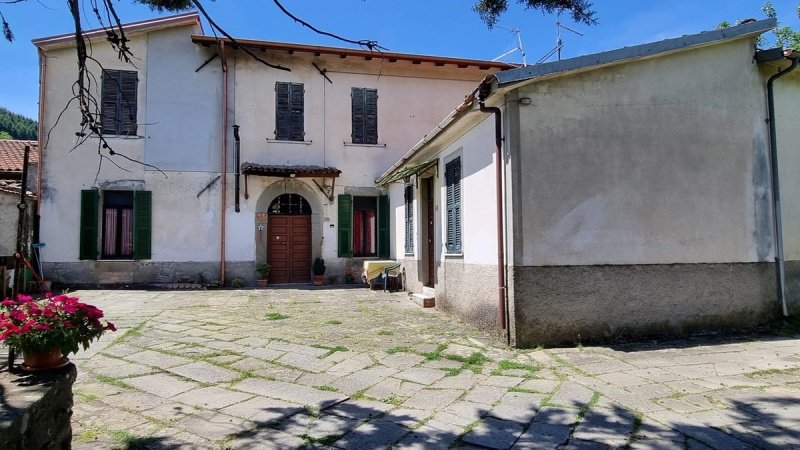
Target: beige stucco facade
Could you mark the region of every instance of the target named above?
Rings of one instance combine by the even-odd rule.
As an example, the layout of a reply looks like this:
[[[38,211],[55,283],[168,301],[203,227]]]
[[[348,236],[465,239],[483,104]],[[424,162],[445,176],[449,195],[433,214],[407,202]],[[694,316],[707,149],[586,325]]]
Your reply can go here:
[[[777,67],[754,63],[754,33],[742,27],[740,36],[725,35],[699,44],[661,43],[629,49],[587,58],[583,66],[553,63],[553,72],[482,86],[487,106],[500,106],[503,116],[503,226],[510,344],[524,346],[681,333],[702,329],[751,326],[775,319],[780,311],[776,283],[775,246],[766,83]],[[429,141],[417,146],[409,165],[439,157],[437,206],[441,212],[444,192],[443,166],[449,155],[460,152],[463,162],[461,211],[464,254],[452,257],[441,250],[447,226],[437,213],[437,278],[433,286],[438,306],[500,334],[497,267],[494,132],[492,115],[478,111],[477,100]],[[800,307],[797,252],[800,211],[796,208],[799,143],[793,138],[799,78],[793,74],[776,83],[776,118],[784,211],[784,229],[790,310]],[[409,267],[421,267],[419,253],[405,256]],[[419,270],[411,270],[410,280],[424,279]],[[706,39],[702,34],[685,38],[690,43]],[[513,70],[497,76],[499,81],[513,77]],[[415,220],[415,238],[423,224]]]
[[[356,55],[298,50],[256,50],[259,56],[292,71],[270,69],[229,44],[225,51],[193,42],[192,35],[202,34],[198,24],[190,20],[167,27],[140,30],[129,35],[134,64],[121,63],[107,46],[97,41],[92,54],[106,68],[138,71],[138,128],[136,137],[105,136],[114,151],[146,164],[139,164],[112,156],[98,157],[98,139],[92,136],[72,151],[80,115],[73,106],[61,111],[70,100],[76,53],[68,44],[42,44],[45,94],[41,120],[45,130],[52,130],[44,151],[40,241],[48,243],[44,269],[60,282],[96,284],[144,284],[202,278],[220,280],[220,266],[225,263],[225,278],[254,279],[254,262],[267,260],[266,230],[256,218],[279,194],[301,194],[311,206],[311,254],[326,259],[330,275],[343,275],[345,268],[358,266],[360,260],[337,257],[337,194],[378,196],[374,179],[398,158],[462,97],[463,93],[502,64],[449,63],[438,60]],[[152,191],[152,258],[137,261],[79,260],[80,196],[83,189]],[[235,211],[233,125],[240,125],[241,162],[264,165],[333,167],[342,171],[338,178],[290,178],[250,175],[240,177],[239,211]],[[275,140],[276,82],[302,83],[304,91],[304,140],[291,142]],[[351,144],[351,91],[353,87],[378,89],[378,144],[372,145]],[[224,148],[228,173],[221,177]],[[90,65],[96,80],[100,79],[98,66]],[[99,98],[99,80],[90,89]],[[223,180],[226,185],[223,209]]]

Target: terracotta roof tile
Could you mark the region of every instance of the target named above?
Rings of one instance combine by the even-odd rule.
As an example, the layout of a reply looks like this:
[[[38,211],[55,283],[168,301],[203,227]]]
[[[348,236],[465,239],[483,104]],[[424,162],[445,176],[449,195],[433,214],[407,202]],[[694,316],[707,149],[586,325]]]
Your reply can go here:
[[[37,141],[23,140],[0,140],[0,172],[22,172],[24,156],[24,147],[28,144],[31,148],[29,161],[33,163],[38,162]]]

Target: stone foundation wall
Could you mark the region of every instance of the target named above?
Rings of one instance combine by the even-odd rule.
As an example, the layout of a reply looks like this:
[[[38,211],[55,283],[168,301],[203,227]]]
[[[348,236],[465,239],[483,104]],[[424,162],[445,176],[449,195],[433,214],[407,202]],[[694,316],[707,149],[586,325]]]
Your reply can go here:
[[[789,312],[790,315],[795,316],[800,315],[800,261],[785,261],[784,270],[785,268],[786,286],[787,293],[786,295]]]
[[[659,335],[677,335],[700,330],[734,329],[762,324],[778,315],[775,266],[770,263],[737,264],[686,264],[664,265],[526,267],[516,267],[514,271],[515,331],[515,346],[525,347],[632,338]]]
[[[70,449],[72,434],[70,419],[72,415],[73,398],[72,387],[77,375],[77,371],[74,365],[70,364],[56,372],[47,374],[25,375],[9,374],[6,367],[0,367],[0,389],[2,389],[2,402],[0,402],[0,448],[11,450],[50,449]],[[7,357],[3,350],[0,354],[4,365]]]
[[[219,271],[219,262],[164,262],[142,261],[82,261],[65,263],[52,262],[44,263],[44,271],[46,278],[55,282],[67,285],[78,285],[139,286],[154,285],[184,281],[199,283],[201,273],[206,282],[216,281],[220,280]],[[241,262],[230,262],[226,263],[226,283],[230,283],[233,278],[241,278],[250,286],[255,286],[255,263],[249,261]]]

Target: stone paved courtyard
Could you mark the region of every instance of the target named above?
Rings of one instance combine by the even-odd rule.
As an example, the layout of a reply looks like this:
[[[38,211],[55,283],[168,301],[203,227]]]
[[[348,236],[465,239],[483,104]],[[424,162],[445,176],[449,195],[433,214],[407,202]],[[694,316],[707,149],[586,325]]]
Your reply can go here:
[[[340,448],[345,449],[426,448],[708,449],[800,448],[800,336],[688,340],[659,345],[515,350],[440,312],[419,309],[402,293],[391,294],[358,289],[230,290],[226,291],[78,291],[75,295],[102,308],[120,330],[72,358],[79,368],[73,419],[73,449],[123,448],[182,449]]]

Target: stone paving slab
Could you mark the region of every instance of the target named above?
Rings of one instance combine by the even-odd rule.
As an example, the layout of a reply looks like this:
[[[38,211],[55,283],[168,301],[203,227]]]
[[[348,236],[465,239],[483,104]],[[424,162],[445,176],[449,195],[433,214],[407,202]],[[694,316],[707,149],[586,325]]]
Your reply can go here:
[[[717,450],[757,448],[792,448],[800,444],[800,337],[694,338],[681,341],[518,351],[438,311],[423,311],[407,301],[403,293],[393,294],[357,289],[269,289],[171,292],[85,291],[77,293],[82,300],[99,306],[122,330],[136,328],[138,334],[108,334],[88,351],[74,356],[80,372],[75,388],[73,448],[125,448],[124,439],[147,443],[147,448],[235,449],[298,448],[340,450],[350,448],[532,448],[585,449],[603,448]],[[446,355],[470,356],[477,352],[484,356],[484,363],[468,367]],[[533,365],[537,370],[501,368],[503,359]],[[265,310],[287,315],[283,320],[264,320]],[[422,355],[434,352],[446,357],[428,360]]]
[[[132,378],[126,378],[124,382],[143,391],[150,393],[163,398],[168,398],[190,390],[200,386],[198,383],[185,381],[177,377],[165,374],[155,374]]]
[[[290,383],[250,378],[233,385],[235,389],[281,400],[297,404],[306,405],[322,409],[343,401],[347,400],[348,396],[332,392],[320,390],[300,385]]]

